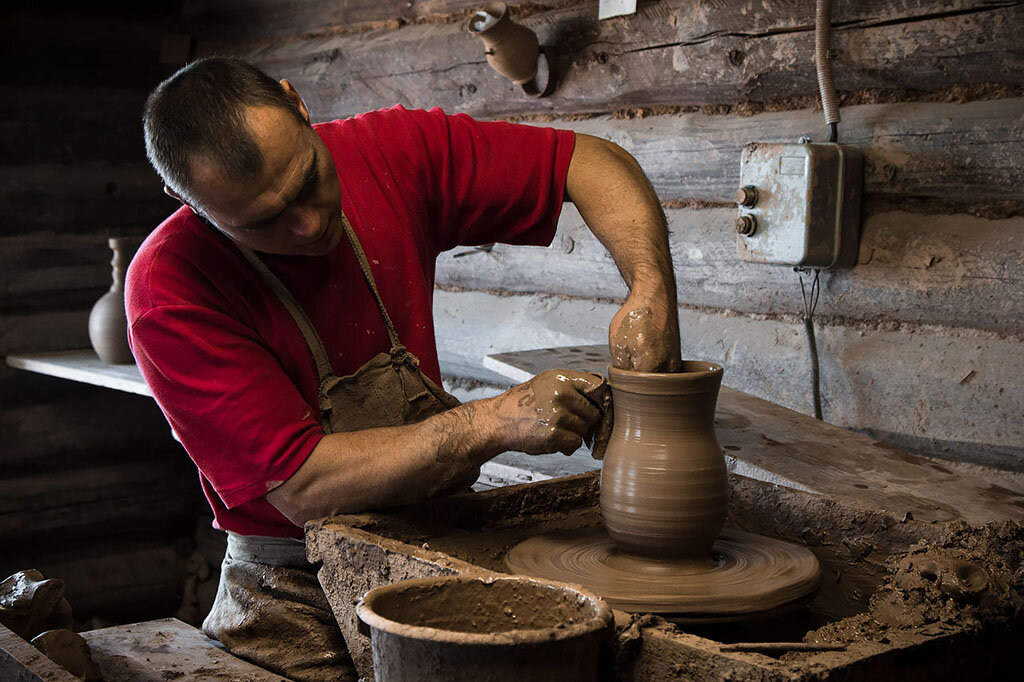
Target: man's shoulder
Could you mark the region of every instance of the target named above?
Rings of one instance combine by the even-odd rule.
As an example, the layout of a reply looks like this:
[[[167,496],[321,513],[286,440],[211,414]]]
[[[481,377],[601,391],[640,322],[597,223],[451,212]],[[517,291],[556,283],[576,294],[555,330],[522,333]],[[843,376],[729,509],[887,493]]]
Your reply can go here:
[[[393,106],[356,114],[350,117],[314,124],[314,128],[328,144],[344,142],[348,146],[371,145],[375,147],[392,143],[408,144],[403,137],[411,132],[427,131],[433,133],[446,124],[447,115],[441,108],[421,109],[407,109],[401,105]]]
[[[231,254],[225,239],[200,222],[190,209],[183,206],[165,220],[146,238],[134,257],[126,275],[126,303],[130,322],[134,321],[153,308],[169,305],[201,304],[210,297],[209,289],[214,286],[217,273],[222,273],[231,261]]]

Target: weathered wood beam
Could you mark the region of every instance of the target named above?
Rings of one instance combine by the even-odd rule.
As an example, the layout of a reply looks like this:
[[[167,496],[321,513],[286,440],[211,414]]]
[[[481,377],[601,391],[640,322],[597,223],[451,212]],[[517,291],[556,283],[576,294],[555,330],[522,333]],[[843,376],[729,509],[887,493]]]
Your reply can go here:
[[[170,457],[188,465],[180,447],[172,438],[170,428],[155,402],[150,398],[46,376],[0,365],[0,431],[3,435],[3,447],[0,451],[0,469],[10,475],[18,474],[34,475],[54,468],[77,467],[85,460],[97,466],[105,462],[124,461],[129,462],[149,457],[159,458]],[[82,316],[83,327],[74,329],[83,336],[80,348],[88,347]],[[42,315],[45,321],[53,322],[52,316]]]
[[[920,215],[895,211],[871,215],[863,225],[859,265],[822,274],[822,293],[817,309],[818,319],[830,318],[882,327],[907,323],[971,328],[1024,338],[1024,263],[1019,256],[1024,249],[1024,218],[990,220],[963,215]],[[687,307],[773,315],[799,315],[803,310],[798,279],[792,268],[739,261],[736,252],[736,237],[732,224],[737,211],[725,208],[706,210],[675,209],[667,211],[680,305]],[[446,253],[438,261],[437,284],[470,289],[544,293],[620,301],[628,293],[609,254],[591,233],[573,207],[567,203],[551,248],[498,245],[489,253],[479,252],[456,258],[465,248]]]
[[[914,196],[943,202],[1011,201],[1019,211],[1024,205],[1024,97],[966,103],[909,103],[862,105],[843,108],[839,140],[862,150],[865,155],[865,194],[899,200]],[[579,121],[558,121],[548,124],[610,139],[630,151],[638,160],[663,200],[679,199],[730,203],[739,182],[739,159],[742,148],[749,142],[794,142],[805,134],[821,142],[828,138],[821,112],[806,110],[764,113],[752,116],[684,114],[624,120],[607,116]]]
[[[72,234],[90,233],[117,236],[122,233],[137,234],[140,228],[152,229],[180,205],[162,193],[161,180],[147,163],[140,161],[133,163],[110,164],[102,163],[69,165],[50,163],[26,165],[8,164],[0,166],[0,213],[3,223],[0,227],[5,235],[20,235],[43,230]]]
[[[28,235],[0,237],[0,286],[5,314],[40,312],[44,310],[66,310],[76,307],[90,307],[111,283],[110,261],[111,253],[106,238],[100,235],[79,235],[42,232]]]
[[[93,615],[121,622],[133,622],[145,619],[155,613],[173,613],[180,604],[187,559],[174,546],[173,542],[151,534],[148,540],[135,536],[77,542],[72,539],[58,543],[19,543],[0,556],[0,572],[6,575],[29,566],[37,568],[47,577],[58,577],[65,581],[67,594],[77,618],[86,619]],[[180,536],[179,541],[187,546],[189,534]]]
[[[589,3],[530,14],[521,21],[535,30],[543,42],[558,44],[561,84],[552,97],[534,100],[487,67],[480,42],[465,31],[462,20],[446,24],[413,24],[394,30],[380,28],[354,34],[325,34],[245,43],[231,39],[199,44],[198,54],[233,52],[255,62],[275,76],[290,78],[322,121],[398,103],[418,107],[438,106],[483,117],[517,114],[599,112],[628,107],[734,105],[783,102],[818,97],[813,60],[813,3],[781,2],[753,3],[742,0],[696,3],[678,0],[644,6],[635,16],[599,22]],[[905,0],[901,2],[842,3],[834,13],[833,53],[837,84],[842,92],[874,91],[908,93],[944,92],[956,84],[992,83],[1020,87],[1024,58],[1016,28],[1024,23],[1024,3],[969,0]]]
[[[26,164],[52,162],[77,163],[100,160],[110,163],[129,161],[138,162],[145,160],[141,118],[145,96],[144,92],[106,88],[0,87],[0,119],[5,122],[0,128],[0,157],[8,163],[15,162]]]
[[[294,37],[314,33],[366,31],[384,24],[396,27],[412,23],[458,23],[485,3],[481,0],[352,0],[330,3],[314,0],[185,0],[180,15],[182,21],[199,40],[251,40]],[[514,0],[507,3],[515,17],[552,8],[583,4],[584,0]]]
[[[64,309],[29,312],[13,315],[5,313],[0,317],[0,355],[19,352],[41,352],[88,347],[87,325],[90,308],[84,306],[80,308],[70,310]],[[7,371],[0,367],[0,373]]]
[[[93,464],[53,468],[37,474],[5,478],[0,484],[0,535],[5,542],[40,541],[46,539],[99,537],[131,532],[142,533],[176,531],[188,532],[193,526],[198,509],[200,493],[196,484],[194,470],[184,453],[149,453],[141,451],[135,461],[103,462],[92,457]]]

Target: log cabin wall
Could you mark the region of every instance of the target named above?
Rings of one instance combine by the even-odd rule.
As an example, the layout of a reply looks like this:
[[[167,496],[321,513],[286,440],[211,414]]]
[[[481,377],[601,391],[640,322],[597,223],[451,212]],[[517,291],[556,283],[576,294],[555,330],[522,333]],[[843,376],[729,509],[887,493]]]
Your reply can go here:
[[[488,68],[480,41],[465,31],[465,21],[480,2],[445,0],[318,2],[311,0],[186,0],[180,17],[199,54],[239,55],[294,83],[318,121],[397,104],[573,129],[614,140],[636,156],[662,198],[671,230],[685,356],[724,363],[727,384],[804,412],[812,411],[798,276],[789,268],[740,262],[736,256],[731,195],[738,185],[740,149],[749,141],[827,140],[818,100],[813,54],[813,1],[679,0],[639,3],[636,15],[597,21],[597,2],[565,0],[510,2],[513,16],[559,50],[560,85],[550,98],[531,99]],[[865,151],[865,193],[859,266],[824,274],[817,321],[825,419],[905,448],[957,460],[1024,469],[1024,352],[1024,217],[1024,51],[1021,47],[1022,2],[963,0],[834,0],[832,50],[836,83],[842,99],[840,139]],[[497,381],[480,363],[484,353],[605,341],[607,322],[626,292],[608,256],[568,205],[551,249],[497,246],[492,252],[439,260],[435,315],[442,363],[450,377]]]
[[[4,69],[0,79],[0,220],[0,355],[88,348],[87,319],[92,304],[111,286],[109,236],[145,236],[173,207],[145,159],[139,119],[145,96],[166,72],[159,61],[166,14],[177,9],[173,3],[136,3],[135,8],[111,13],[90,5],[66,2],[2,9]],[[76,617],[127,620],[173,614],[179,603],[201,502],[194,468],[171,437],[168,426],[151,399],[12,369],[0,362],[0,579],[20,569],[37,568],[49,577],[64,578]]]

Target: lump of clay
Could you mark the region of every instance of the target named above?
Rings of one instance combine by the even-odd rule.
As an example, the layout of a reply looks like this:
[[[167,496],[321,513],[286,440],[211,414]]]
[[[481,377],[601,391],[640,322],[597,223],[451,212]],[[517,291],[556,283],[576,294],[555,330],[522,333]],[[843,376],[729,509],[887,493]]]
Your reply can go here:
[[[898,563],[895,580],[904,590],[921,589],[932,587],[942,594],[953,598],[960,602],[972,602],[977,603],[988,589],[990,581],[987,573],[982,566],[934,551],[933,552],[907,556]]]
[[[79,635],[67,629],[56,629],[44,632],[31,640],[32,645],[45,655],[77,678],[86,682],[96,682],[102,679],[98,668],[92,659],[87,642]]]
[[[61,579],[46,579],[38,570],[30,569],[13,574],[0,583],[0,622],[24,639],[30,640],[45,630],[61,628],[70,628],[72,624],[70,605],[64,597],[65,585]]]

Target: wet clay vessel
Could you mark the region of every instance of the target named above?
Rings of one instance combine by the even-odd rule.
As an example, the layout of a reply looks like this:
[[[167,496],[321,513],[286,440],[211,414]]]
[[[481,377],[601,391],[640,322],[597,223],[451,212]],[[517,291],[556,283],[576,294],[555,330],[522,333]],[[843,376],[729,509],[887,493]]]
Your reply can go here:
[[[573,586],[547,583],[519,576],[488,578],[459,575],[409,580],[379,587],[369,591],[355,607],[359,618],[370,628],[374,672],[377,682],[418,682],[422,680],[478,680],[520,682],[524,680],[597,681],[600,667],[599,652],[601,643],[610,639],[613,621],[611,609],[601,598]]]
[[[728,495],[727,469],[714,429],[714,416],[723,370],[714,363],[686,361],[679,373],[656,374],[609,368],[614,424],[604,459],[601,482],[600,505],[605,528],[562,531],[528,539],[510,550],[504,561],[510,572],[580,584],[597,593],[616,608],[710,620],[727,620],[787,606],[817,590],[821,570],[815,555],[805,548],[790,543],[724,527]]]
[[[630,553],[664,557],[708,558],[712,545],[724,526],[728,491],[727,469],[714,429],[714,413],[723,373],[722,367],[713,363],[686,361],[680,373],[660,374],[608,368],[615,418],[604,461],[601,478],[600,505],[606,529],[621,549]]]

